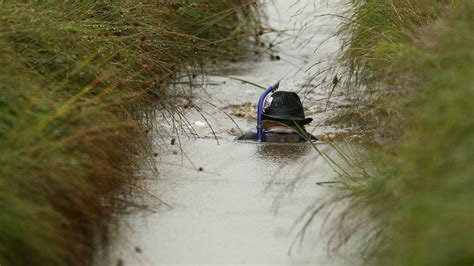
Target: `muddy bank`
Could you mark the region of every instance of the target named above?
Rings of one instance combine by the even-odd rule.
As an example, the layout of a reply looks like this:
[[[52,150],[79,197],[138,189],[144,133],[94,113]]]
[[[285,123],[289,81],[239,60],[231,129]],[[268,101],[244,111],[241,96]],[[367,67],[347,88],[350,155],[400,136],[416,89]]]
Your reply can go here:
[[[159,1],[158,6],[155,1],[0,1],[0,210],[0,265],[89,265],[94,250],[93,235],[108,225],[109,218],[121,203],[115,196],[132,185],[138,175],[136,168],[141,161],[137,156],[148,144],[143,135],[148,121],[142,121],[143,111],[152,101],[162,110],[170,109],[170,94],[174,93],[165,85],[172,82],[177,71],[195,69],[209,62],[241,56],[253,43],[241,35],[252,36],[257,30],[258,20],[249,1]],[[212,18],[214,25],[209,27],[207,18]],[[223,13],[227,16],[215,17]]]
[[[338,121],[367,129],[372,142],[365,153],[347,156],[349,163],[344,169],[348,174],[342,179],[341,194],[349,196],[350,202],[345,212],[346,216],[370,217],[372,223],[361,223],[356,231],[369,232],[360,244],[361,255],[372,265],[470,265],[474,260],[474,196],[472,189],[474,183],[473,152],[474,146],[473,121],[474,33],[473,22],[474,2],[469,0],[447,1],[424,1],[401,0],[397,1],[353,1],[353,12],[348,15],[343,27],[347,44],[343,63],[353,67],[346,77],[350,84],[342,89],[355,96],[353,107],[341,111]]]

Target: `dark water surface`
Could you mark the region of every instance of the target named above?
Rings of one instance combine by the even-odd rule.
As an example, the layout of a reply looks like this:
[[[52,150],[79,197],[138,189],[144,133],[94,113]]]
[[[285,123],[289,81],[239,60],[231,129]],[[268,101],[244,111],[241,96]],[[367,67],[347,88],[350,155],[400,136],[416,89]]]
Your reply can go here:
[[[201,114],[195,110],[187,111],[186,118],[199,138],[192,137],[189,131],[168,123],[164,120],[159,124],[170,133],[170,137],[155,136],[159,174],[149,173],[143,184],[149,193],[160,198],[147,202],[149,210],[134,211],[121,217],[117,234],[112,237],[110,245],[97,259],[97,265],[115,265],[119,262],[125,265],[212,264],[284,264],[338,265],[345,264],[342,260],[329,256],[326,246],[327,236],[321,234],[325,213],[316,216],[302,243],[297,236],[302,223],[295,223],[307,209],[325,200],[328,194],[327,188],[317,186],[316,182],[330,180],[334,174],[329,166],[321,160],[308,144],[264,144],[235,142],[233,133],[240,131],[235,124],[244,130],[255,126],[255,122],[233,116],[235,123],[228,117],[232,105],[240,105],[246,102],[257,102],[261,90],[239,81],[216,77],[206,77],[210,84],[202,88],[196,88],[195,103],[202,108]],[[297,41],[288,41],[278,47],[281,61],[273,61],[267,56],[254,60],[227,66],[226,74],[264,85],[269,85],[282,78],[281,89],[300,92],[307,107],[320,105],[319,98],[326,96],[320,91],[305,93],[300,88],[309,75],[297,67],[307,66],[312,62],[333,58],[339,44],[334,38],[326,41],[335,30],[338,21],[329,17],[313,18],[316,13],[337,13],[337,5],[315,1],[290,1],[278,0],[267,6],[270,22],[273,27],[281,29],[296,29],[300,26],[291,21],[290,16],[300,9],[299,24],[312,19],[313,30],[311,35],[304,32],[290,31],[285,35],[268,37],[283,40],[298,35]],[[315,124],[327,114],[312,112],[310,107],[306,112],[315,119]],[[309,129],[315,133],[324,132],[327,128],[314,126]],[[170,145],[172,137],[176,139],[176,145]],[[318,51],[314,54],[315,48],[321,45]],[[317,144],[323,149],[325,144]]]

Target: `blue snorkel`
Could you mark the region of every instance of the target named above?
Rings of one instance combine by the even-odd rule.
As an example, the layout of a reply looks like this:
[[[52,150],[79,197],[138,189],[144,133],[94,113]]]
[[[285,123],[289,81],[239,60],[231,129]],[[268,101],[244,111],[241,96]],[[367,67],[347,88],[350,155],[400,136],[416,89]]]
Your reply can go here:
[[[262,120],[263,107],[264,101],[266,97],[269,93],[274,92],[278,89],[279,85],[279,80],[277,83],[267,88],[261,96],[260,96],[258,104],[257,115],[257,138],[258,142],[262,142],[263,140],[264,133],[263,129]]]

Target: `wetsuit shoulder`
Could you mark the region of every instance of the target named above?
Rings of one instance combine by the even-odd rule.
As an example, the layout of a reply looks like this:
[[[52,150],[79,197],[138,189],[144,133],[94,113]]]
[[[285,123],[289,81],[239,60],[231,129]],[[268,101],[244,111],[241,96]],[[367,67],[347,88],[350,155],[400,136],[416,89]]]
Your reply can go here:
[[[257,131],[255,130],[248,130],[241,135],[235,138],[235,140],[246,140],[257,141],[258,137]],[[318,140],[315,136],[309,133],[307,133],[309,136],[311,140]],[[300,136],[300,138],[301,142],[303,142],[307,140],[302,136]]]
[[[236,137],[235,141],[236,140],[252,140],[256,141],[258,137],[256,130],[250,130],[245,132],[240,136]]]

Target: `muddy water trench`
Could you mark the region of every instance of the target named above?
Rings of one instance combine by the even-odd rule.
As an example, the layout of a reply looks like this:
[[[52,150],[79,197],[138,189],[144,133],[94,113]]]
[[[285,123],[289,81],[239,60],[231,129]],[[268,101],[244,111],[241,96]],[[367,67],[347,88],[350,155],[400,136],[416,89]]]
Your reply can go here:
[[[214,76],[204,76],[204,86],[195,86],[193,102],[201,111],[191,108],[184,110],[188,125],[174,123],[168,118],[158,117],[160,126],[170,134],[153,133],[158,173],[149,171],[142,185],[147,191],[145,208],[136,208],[121,216],[117,230],[113,232],[108,247],[97,256],[96,265],[220,264],[345,265],[347,261],[329,252],[327,246],[328,236],[323,228],[326,210],[317,215],[305,232],[303,240],[298,234],[309,216],[300,217],[304,212],[326,199],[330,190],[315,183],[330,180],[335,175],[330,166],[319,157],[309,144],[263,144],[233,141],[237,133],[255,127],[256,122],[252,118],[252,106],[245,103],[256,103],[263,90],[234,79]],[[326,92],[303,88],[309,76],[305,71],[312,63],[334,58],[339,46],[338,40],[330,38],[337,26],[338,20],[330,16],[314,17],[318,14],[337,13],[341,9],[332,1],[311,1],[307,3],[279,0],[266,5],[270,25],[274,28],[287,30],[284,34],[272,33],[265,38],[275,43],[274,57],[266,54],[244,62],[220,66],[220,73],[266,86],[281,80],[280,90],[296,91],[303,98],[307,116],[315,118],[313,122],[307,129],[317,135],[334,130],[317,124],[329,115],[322,111],[326,102],[321,100],[327,96]],[[297,29],[308,20],[313,26],[306,32]],[[317,143],[321,148],[325,148],[325,143]],[[299,13],[295,18],[290,15]],[[317,67],[324,68],[324,63]]]

